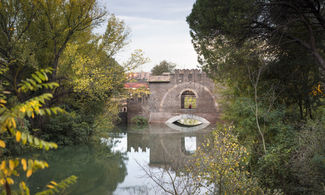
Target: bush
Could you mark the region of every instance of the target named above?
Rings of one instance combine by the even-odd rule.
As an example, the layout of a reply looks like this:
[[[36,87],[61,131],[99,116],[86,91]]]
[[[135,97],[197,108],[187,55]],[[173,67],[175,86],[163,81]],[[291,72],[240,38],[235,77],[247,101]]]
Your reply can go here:
[[[44,127],[42,130],[42,134],[41,137],[46,140],[56,141],[55,142],[61,145],[70,145],[74,144],[87,143],[89,137],[91,133],[91,129],[92,129],[89,124],[85,122],[81,119],[80,115],[73,113],[67,113],[51,117],[48,122]]]
[[[137,125],[138,126],[144,126],[148,125],[148,119],[142,116],[136,116],[132,118],[131,121],[133,123]]]

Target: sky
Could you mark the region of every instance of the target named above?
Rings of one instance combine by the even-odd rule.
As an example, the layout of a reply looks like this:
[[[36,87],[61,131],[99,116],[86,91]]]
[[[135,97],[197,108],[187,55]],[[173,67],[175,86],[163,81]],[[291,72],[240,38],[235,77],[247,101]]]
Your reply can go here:
[[[176,68],[182,68],[192,69],[198,67],[197,56],[196,52],[194,50],[189,32],[189,27],[186,22],[186,18],[191,12],[192,7],[195,0],[100,0],[100,4],[104,6],[108,12],[113,14],[124,21],[130,30],[129,44],[116,57],[117,61],[120,63],[127,60],[133,50],[138,49],[142,49],[146,57],[150,58],[150,62],[141,66],[137,71],[149,71],[163,60],[177,64]],[[101,26],[96,31],[100,33],[104,33],[106,25]]]

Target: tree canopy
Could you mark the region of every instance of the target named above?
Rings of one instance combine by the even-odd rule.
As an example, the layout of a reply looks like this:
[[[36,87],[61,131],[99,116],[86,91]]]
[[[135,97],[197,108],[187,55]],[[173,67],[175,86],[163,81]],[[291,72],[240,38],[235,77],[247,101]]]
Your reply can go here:
[[[239,85],[244,86],[251,83],[251,79],[247,75],[254,73],[263,66],[261,79],[277,86],[277,92],[281,94],[286,103],[299,105],[301,115],[303,119],[303,110],[308,110],[306,115],[310,115],[313,108],[319,104],[319,96],[311,96],[312,89],[319,85],[324,89],[324,80],[325,66],[324,62],[325,54],[324,39],[325,35],[324,16],[325,1],[298,0],[300,1],[284,0],[265,1],[253,0],[246,1],[238,0],[227,2],[220,0],[199,0],[194,4],[192,12],[186,19],[190,26],[194,46],[199,55],[199,60],[205,70],[216,79],[231,81],[233,85]]]
[[[176,64],[163,60],[163,61],[156,65],[155,65],[151,71],[152,75],[161,75],[165,72],[172,72],[176,66]]]
[[[123,21],[111,14],[107,14],[105,10],[99,6],[97,0],[83,1],[66,1],[38,0],[34,1],[24,0],[0,1],[0,73],[1,89],[9,93],[8,98],[13,105],[33,97],[40,93],[52,93],[54,97],[46,102],[46,106],[59,105],[66,108],[68,112],[50,118],[38,116],[27,121],[32,128],[42,129],[37,133],[49,139],[55,139],[60,144],[76,143],[82,140],[88,140],[89,136],[93,135],[95,128],[99,122],[100,116],[105,112],[109,113],[109,122],[117,118],[118,105],[111,106],[113,97],[128,93],[123,88],[126,78],[125,73],[147,61],[141,50],[136,50],[127,62],[116,62],[115,55],[128,43],[129,35],[129,30]],[[48,68],[52,70],[48,78],[49,82],[58,82],[60,87],[52,88],[43,88],[38,92],[23,93],[18,90],[23,81],[30,78],[34,72]],[[102,23],[106,22],[106,31],[102,34],[93,33],[95,28]],[[78,134],[78,140],[68,134]]]
[[[261,186],[275,190],[280,189],[285,193],[318,193],[323,192],[322,187],[318,184],[323,182],[324,174],[319,174],[325,163],[319,163],[318,159],[324,159],[324,139],[319,135],[324,135],[325,77],[325,0],[231,0],[227,1],[219,0],[196,0],[191,13],[187,18],[194,47],[199,56],[198,58],[203,70],[207,72],[210,77],[222,86],[217,89],[222,95],[222,119],[235,126],[234,131],[238,136],[240,143],[245,145],[251,152],[249,165],[251,173],[258,177]],[[314,140],[315,145],[306,150],[301,147],[308,147],[306,143],[296,140]],[[321,148],[322,152],[316,148]],[[290,161],[290,165],[285,164]]]
[[[312,55],[323,70],[325,69],[324,52],[325,47],[323,41],[325,31],[324,0],[273,0],[269,1],[253,0],[246,1],[242,0],[234,0],[225,2],[221,0],[198,0],[193,7],[192,13],[188,16],[187,20],[190,25],[191,30],[191,34],[197,47],[205,47],[205,45],[222,41],[225,43],[240,43],[246,40],[253,40],[266,41],[271,50],[277,50],[285,45],[293,44],[303,48]]]

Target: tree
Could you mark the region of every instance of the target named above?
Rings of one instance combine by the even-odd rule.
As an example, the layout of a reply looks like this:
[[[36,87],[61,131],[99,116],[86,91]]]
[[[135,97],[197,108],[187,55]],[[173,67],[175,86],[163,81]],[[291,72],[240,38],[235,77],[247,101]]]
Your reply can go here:
[[[237,0],[224,1],[220,0],[197,0],[187,20],[190,26],[193,45],[199,56],[199,61],[202,65],[203,70],[207,72],[211,78],[225,86],[223,98],[223,119],[236,126],[234,130],[238,135],[239,141],[250,149],[250,172],[260,179],[260,185],[273,189],[281,188],[285,193],[292,193],[302,190],[298,193],[319,193],[323,189],[316,187],[312,190],[310,186],[318,186],[319,181],[308,180],[309,184],[304,184],[296,181],[308,175],[301,170],[293,168],[292,164],[286,166],[285,162],[291,159],[301,166],[311,166],[304,170],[308,172],[318,166],[306,163],[323,158],[324,154],[310,155],[299,162],[295,151],[301,141],[293,140],[304,129],[306,124],[312,123],[318,128],[323,128],[323,124],[319,118],[324,109],[324,79],[325,67],[323,62],[325,57],[324,46],[324,18],[325,0],[272,0],[268,1],[252,0],[245,1]],[[302,175],[298,177],[294,175]]]
[[[4,61],[11,64],[11,68],[6,75],[1,76],[12,85],[12,91],[17,93],[17,80],[26,78],[36,69],[49,67],[53,68],[52,75],[49,76],[51,80],[55,79],[58,69],[59,61],[68,43],[72,42],[83,33],[90,32],[92,28],[102,22],[106,13],[97,7],[96,0],[86,1],[30,1],[24,0],[22,1],[15,0],[11,1],[1,2],[0,11],[1,22],[0,29],[0,58]]]
[[[269,56],[263,59],[268,68],[262,74],[261,79],[276,83],[276,93],[281,95],[280,99],[290,105],[295,104],[299,107],[301,118],[312,117],[312,110],[320,106],[319,97],[311,96],[311,89],[320,84],[324,89],[324,67],[322,62],[324,57],[324,31],[323,27],[324,9],[324,1],[310,1],[306,0],[292,1],[288,0],[272,1],[258,1],[254,0],[246,1],[233,1],[229,2],[204,0],[198,0],[193,7],[192,13],[188,16],[187,20],[190,25],[194,46],[199,55],[199,60],[205,70],[214,78],[220,80],[229,80],[230,77],[232,82],[237,81],[238,85],[245,86],[247,79],[247,69],[244,65],[245,72],[241,72],[242,68],[242,60],[250,57],[250,54],[263,48],[263,55]],[[248,49],[246,53],[241,52],[241,55],[237,55],[238,51],[245,48]],[[252,72],[258,72],[258,67],[250,66]]]
[[[107,27],[105,33],[102,37],[100,47],[107,53],[108,57],[114,57],[115,54],[126,45],[128,44],[127,39],[128,38],[130,33],[125,24],[124,21],[121,20],[115,17],[115,15],[111,15],[108,20],[107,25]]]
[[[52,74],[48,76],[50,81],[59,82],[60,86],[54,89],[43,89],[39,92],[53,93],[53,98],[46,103],[50,105],[62,105],[72,112],[50,118],[38,116],[33,119],[28,119],[33,128],[41,129],[38,136],[49,135],[43,137],[52,138],[66,137],[68,131],[73,134],[78,132],[82,135],[92,135],[94,127],[103,112],[107,111],[111,114],[116,113],[117,107],[107,105],[111,98],[124,92],[123,85],[126,79],[125,72],[145,61],[141,51],[136,51],[132,56],[129,67],[125,67],[115,60],[115,56],[128,42],[129,31],[124,22],[113,15],[106,16],[106,12],[97,6],[97,0],[83,1],[43,1],[13,0],[0,2],[0,67],[9,69],[0,76],[1,83],[6,83],[4,90],[11,92],[10,96],[22,102],[36,95],[35,93],[29,93],[23,94],[18,91],[18,87],[21,81],[30,77],[32,73],[43,68],[52,67]],[[104,22],[107,18],[106,32],[102,35],[93,33],[93,28]],[[79,125],[83,122],[79,132],[74,127]],[[71,140],[66,143],[75,143],[74,137],[70,136]],[[62,126],[60,134],[56,125]],[[61,144],[67,142],[56,140]],[[9,64],[6,68],[4,64]]]
[[[278,0],[264,1],[256,0],[242,1],[244,0],[226,2],[222,1],[204,0],[199,0],[194,4],[192,12],[187,19],[190,25],[191,34],[198,48],[204,44],[208,44],[218,36],[225,39],[230,42],[239,43],[245,40],[261,40],[265,41],[275,50],[284,45],[293,43],[300,47],[302,47],[313,56],[323,70],[325,69],[324,52],[324,46],[322,42],[325,31],[325,18],[324,14],[325,4],[324,0]]]
[[[158,64],[159,65],[154,66],[152,70],[151,71],[152,75],[161,75],[165,72],[172,72],[176,66],[176,64],[163,60],[163,61]]]

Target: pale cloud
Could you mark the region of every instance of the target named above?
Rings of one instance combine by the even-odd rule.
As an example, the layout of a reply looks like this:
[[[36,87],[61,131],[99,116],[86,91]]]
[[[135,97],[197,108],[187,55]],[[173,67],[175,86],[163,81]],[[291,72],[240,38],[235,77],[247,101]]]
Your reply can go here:
[[[153,66],[164,60],[170,61],[176,63],[179,68],[197,68],[197,55],[194,50],[191,42],[191,38],[189,34],[189,28],[186,22],[186,16],[190,14],[191,8],[195,0],[184,0],[172,1],[168,0],[164,1],[150,0],[103,0],[102,2],[110,12],[115,14],[118,18],[122,19],[131,30],[130,44],[116,57],[119,62],[126,61],[127,58],[134,49],[142,49],[146,55],[151,59],[151,62],[144,65],[139,70],[150,71]],[[97,30],[99,32],[103,32],[104,28],[103,27]]]

